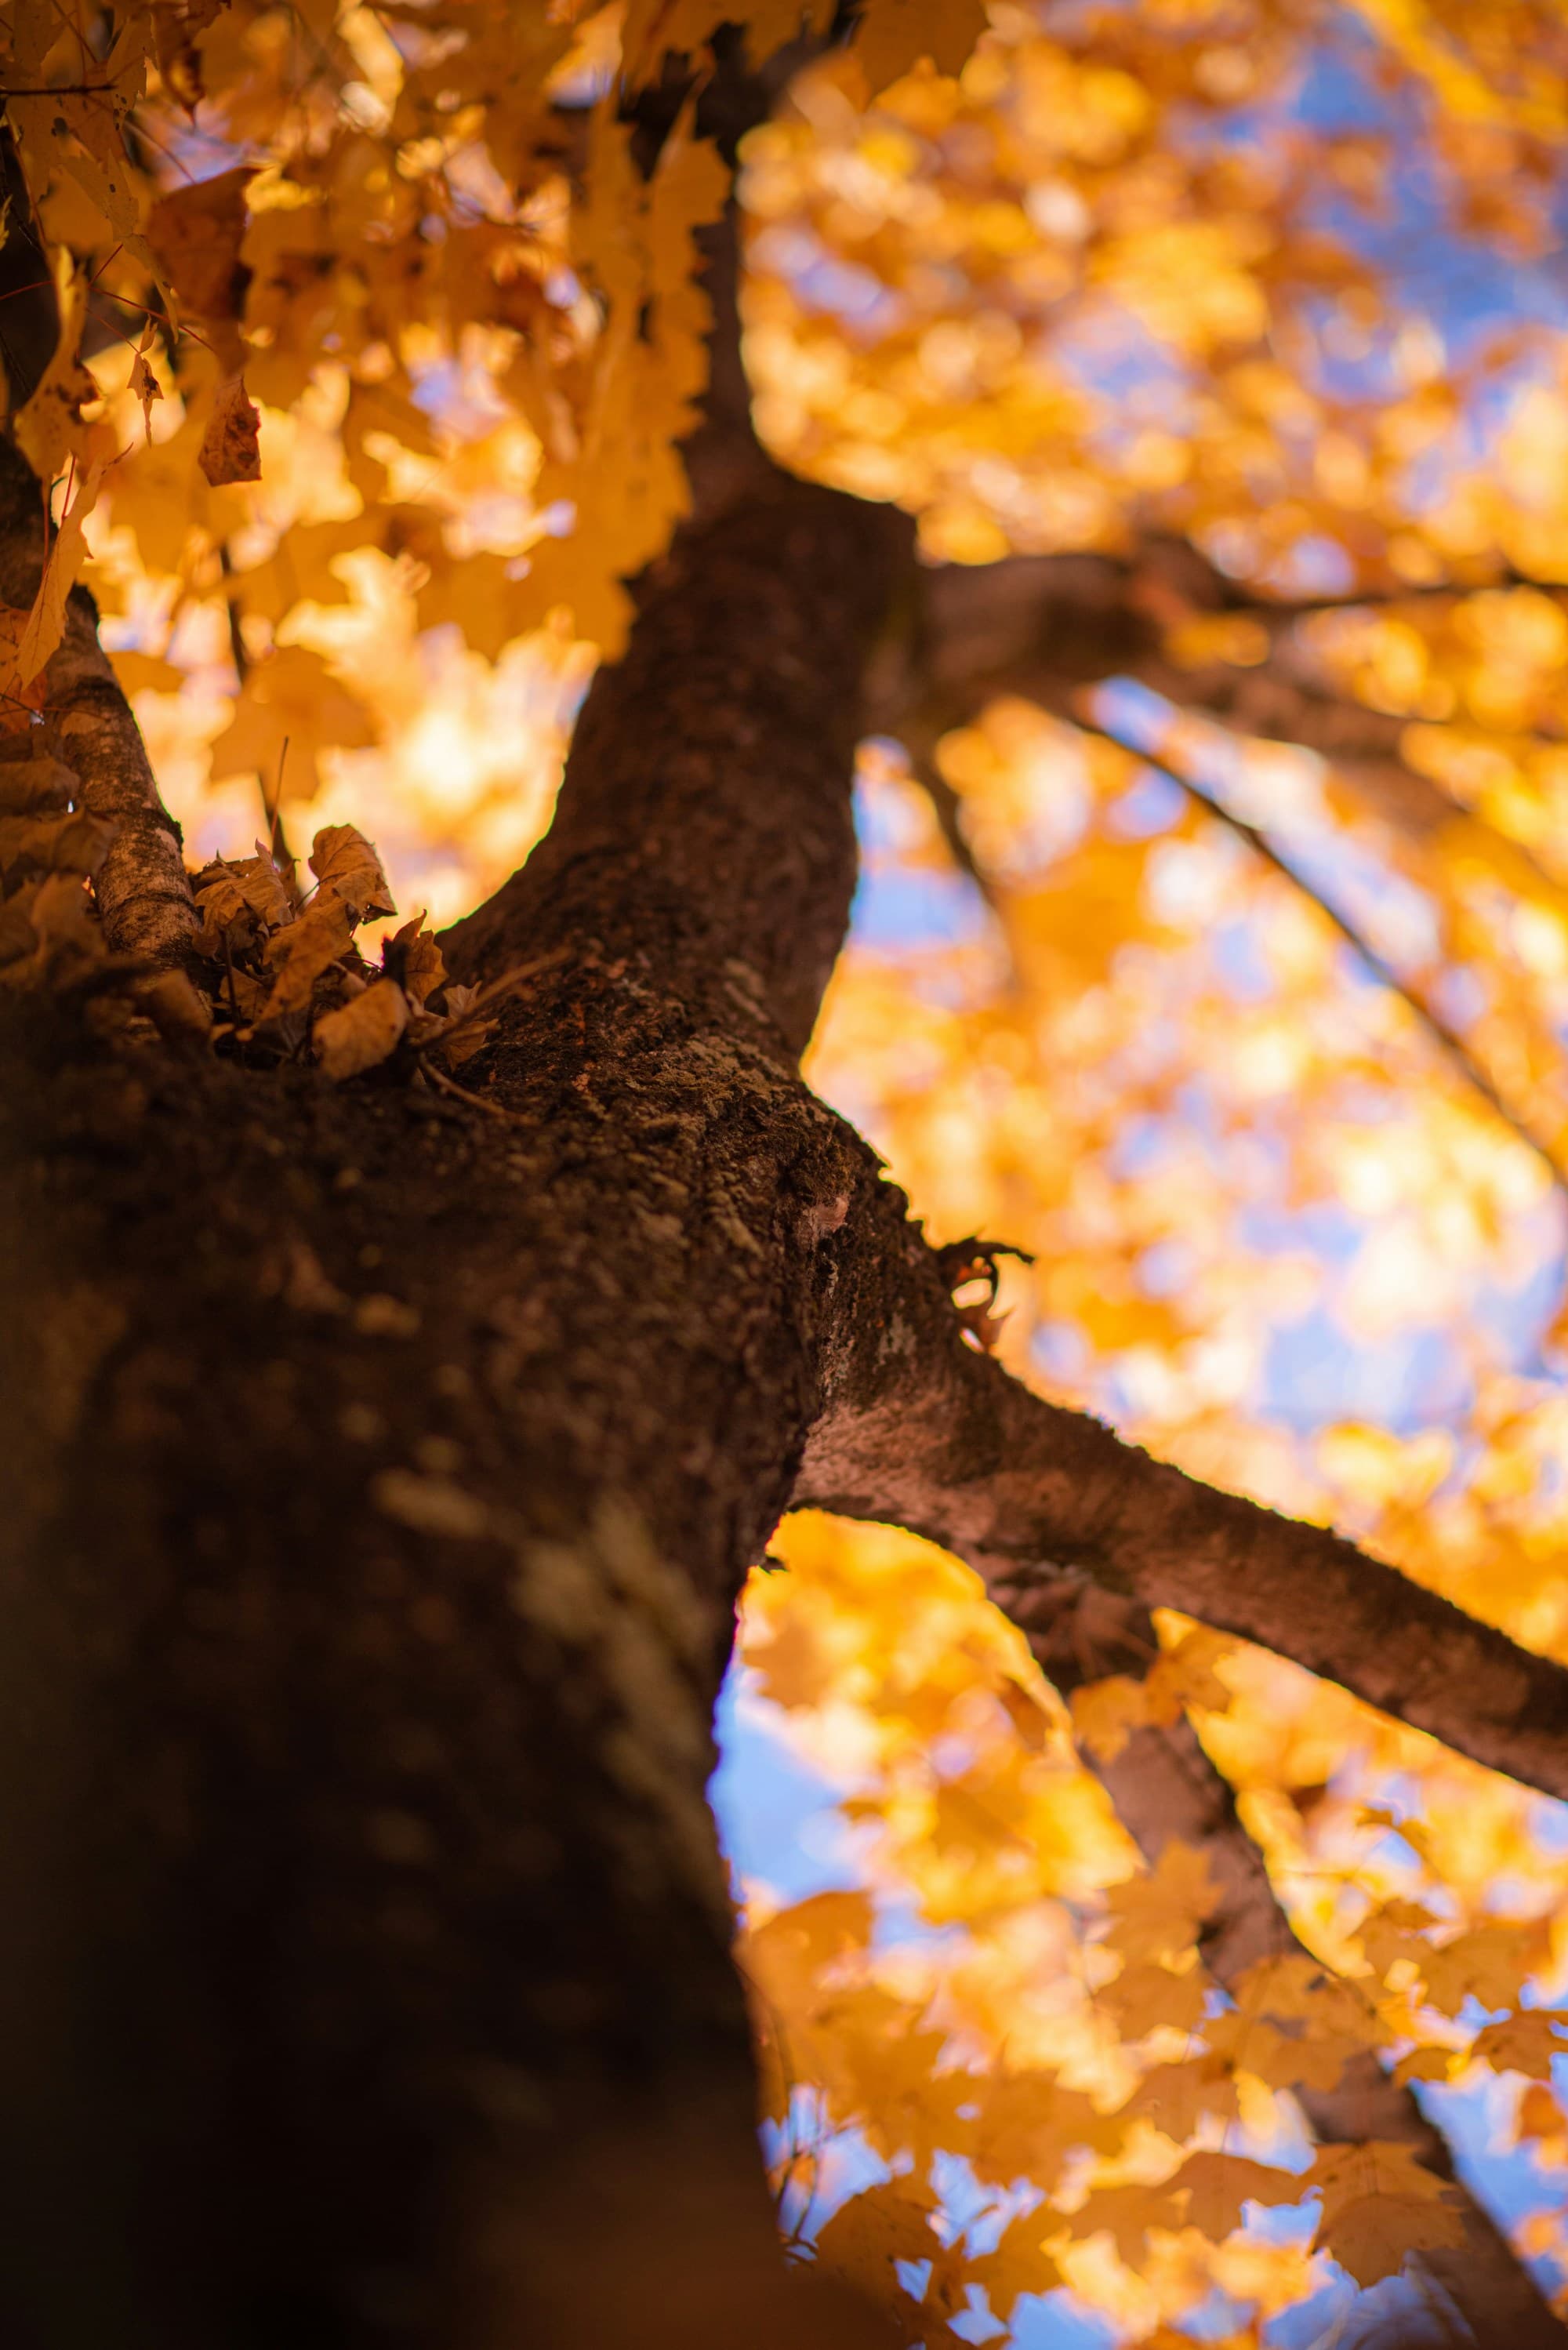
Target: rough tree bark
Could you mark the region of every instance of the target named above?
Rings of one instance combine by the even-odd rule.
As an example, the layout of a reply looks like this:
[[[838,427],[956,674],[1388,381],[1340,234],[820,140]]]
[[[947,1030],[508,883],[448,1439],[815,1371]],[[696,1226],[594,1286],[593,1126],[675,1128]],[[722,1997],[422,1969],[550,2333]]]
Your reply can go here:
[[[1201,1489],[1017,1388],[965,1347],[942,1270],[866,1146],[803,1087],[796,1066],[843,931],[855,873],[848,784],[868,656],[908,542],[892,519],[747,462],[709,468],[703,508],[644,584],[629,655],[597,681],[579,726],[554,830],[521,874],[445,942],[460,977],[514,976],[485,1055],[463,1072],[489,1110],[432,1095],[397,1068],[340,1089],[303,1066],[255,1071],[189,1043],[116,1044],[63,1003],[12,1003],[0,1035],[0,1397],[6,1430],[0,1665],[0,2059],[5,2112],[0,2318],[27,2350],[262,2350],[262,2345],[870,2345],[879,2321],[782,2276],[753,2143],[749,2048],[704,1782],[739,1583],[792,1498],[901,1518],[977,1558],[1019,1605],[1066,1565],[1263,1638],[1536,1784],[1568,1793],[1568,1679],[1326,1535]],[[166,861],[138,778],[142,874],[161,889]],[[25,557],[10,551],[5,594],[26,591]]]

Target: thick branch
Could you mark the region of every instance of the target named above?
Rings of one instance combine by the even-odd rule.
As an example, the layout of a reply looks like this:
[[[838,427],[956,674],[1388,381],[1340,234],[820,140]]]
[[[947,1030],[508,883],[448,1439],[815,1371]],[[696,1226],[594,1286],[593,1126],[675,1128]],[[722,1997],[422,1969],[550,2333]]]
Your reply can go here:
[[[794,1496],[797,1504],[904,1524],[951,1548],[982,1573],[999,1604],[1027,1626],[1032,1598],[1073,1568],[1150,1607],[1173,1607],[1284,1655],[1475,1760],[1568,1800],[1568,1669],[1526,1650],[1334,1534],[1205,1485],[1123,1440],[1094,1419],[1048,1403],[964,1344],[935,1256],[901,1215],[902,1198],[884,1184],[867,1207],[879,1227],[876,1246],[868,1234],[838,1294],[827,1406],[813,1434]]]

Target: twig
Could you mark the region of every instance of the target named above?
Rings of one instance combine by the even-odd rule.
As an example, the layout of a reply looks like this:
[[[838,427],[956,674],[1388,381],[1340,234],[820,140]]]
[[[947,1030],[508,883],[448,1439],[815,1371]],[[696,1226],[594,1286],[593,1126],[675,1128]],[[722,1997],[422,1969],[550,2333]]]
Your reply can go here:
[[[1398,997],[1481,1098],[1544,1165],[1558,1190],[1568,1195],[1568,1174],[1551,1149],[1507,1103],[1459,1034],[1364,937],[1345,914],[1317,890],[1261,831],[1224,806],[1189,776],[1125,743],[1105,729],[1076,720],[1083,732],[1126,752],[1176,785],[1199,807],[1246,843],[1254,854],[1289,882],[1332,924],[1374,978]]]
[[[420,1065],[423,1072],[441,1090],[496,1120],[525,1127],[531,1126],[533,1122],[463,1087],[440,1069],[438,1066],[425,1055],[421,1055]]]

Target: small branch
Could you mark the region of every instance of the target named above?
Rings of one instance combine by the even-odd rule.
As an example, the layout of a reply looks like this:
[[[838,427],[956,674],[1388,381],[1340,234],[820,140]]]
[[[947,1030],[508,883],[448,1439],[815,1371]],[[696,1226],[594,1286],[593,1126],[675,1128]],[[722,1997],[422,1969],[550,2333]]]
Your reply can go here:
[[[1458,1032],[1364,938],[1348,918],[1314,887],[1275,848],[1267,837],[1175,767],[1165,764],[1080,718],[1074,721],[1086,735],[1112,743],[1178,787],[1199,808],[1246,844],[1258,858],[1292,884],[1341,935],[1374,979],[1398,997],[1469,1085],[1543,1164],[1558,1189],[1568,1194],[1568,1174],[1551,1149],[1506,1102]]]
[[[1101,1762],[1086,1750],[1082,1758],[1106,1787],[1122,1821],[1152,1868],[1175,1840],[1203,1852],[1221,1893],[1220,1906],[1205,1929],[1201,1952],[1210,1976],[1230,1991],[1253,1963],[1303,1948],[1273,1889],[1263,1856],[1241,1823],[1231,1789],[1209,1758],[1188,1717],[1167,1726],[1137,1730],[1114,1761]],[[1566,2350],[1568,2330],[1552,2312],[1502,2231],[1457,2176],[1447,2140],[1423,2116],[1411,2090],[1396,2083],[1369,2049],[1350,2057],[1334,2089],[1325,2091],[1299,2086],[1293,2092],[1320,2143],[1403,2143],[1456,2197],[1467,2240],[1462,2249],[1411,2255],[1412,2269],[1426,2272],[1458,2308],[1480,2350],[1506,2341],[1513,2350]],[[1060,1665],[1048,1648],[1042,1666],[1060,1684]]]
[[[1093,1418],[1045,1402],[965,1343],[939,1265],[892,1185],[867,1181],[851,1222],[857,1247],[838,1267],[831,1329],[824,1341],[824,1409],[806,1449],[793,1503],[907,1526],[966,1558],[1015,1617],[1070,1568],[1147,1607],[1172,1607],[1283,1655],[1473,1760],[1568,1801],[1568,1669],[1516,1644],[1333,1533],[1204,1484],[1121,1440]]]

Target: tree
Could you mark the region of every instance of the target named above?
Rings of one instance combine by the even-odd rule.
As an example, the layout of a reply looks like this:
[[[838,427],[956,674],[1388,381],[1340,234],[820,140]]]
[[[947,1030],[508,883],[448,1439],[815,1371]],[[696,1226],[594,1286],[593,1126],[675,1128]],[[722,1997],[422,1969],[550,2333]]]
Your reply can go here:
[[[1224,539],[1259,504],[1244,467],[1175,473],[1169,447],[1142,448],[1118,544],[1104,510],[1057,532],[1056,548],[978,567],[1009,543],[934,458],[928,573],[864,448],[815,447],[811,400],[772,419],[784,446],[867,494],[785,473],[763,453],[740,367],[728,177],[791,69],[851,28],[785,8],[17,10],[8,65],[5,454],[7,2291],[18,2339],[164,2342],[879,2339],[880,2318],[779,2261],[755,2152],[745,2005],[730,1961],[731,1911],[705,1800],[712,1714],[744,1573],[793,1505],[887,1523],[940,1541],[983,1578],[1061,1688],[1156,1867],[1119,1949],[1189,2032],[1195,1932],[1251,2033],[1327,2053],[1277,2074],[1308,2084],[1325,2236],[1365,2278],[1414,2250],[1481,2338],[1559,2336],[1543,2305],[1480,2212],[1444,2199],[1444,2155],[1373,2053],[1397,2035],[1287,1959],[1261,1988],[1259,1949],[1276,1932],[1272,1896],[1182,1711],[1210,1706],[1213,1650],[1148,1670],[1150,1609],[1262,1643],[1463,1755],[1568,1796],[1564,1670],[1364,1549],[1198,1480],[1044,1399],[990,1352],[999,1256],[984,1237],[934,1247],[869,1147],[799,1076],[855,881],[856,742],[870,723],[902,734],[971,870],[982,870],[939,770],[943,743],[1001,691],[1116,732],[1082,696],[1112,675],[1210,702],[1252,734],[1307,739],[1344,711],[1376,742],[1362,785],[1417,845],[1455,813],[1377,699],[1333,698],[1292,632],[1316,596],[1270,581],[1320,516],[1300,511],[1279,546]],[[327,656],[336,619],[387,627],[398,599],[492,653],[564,603],[604,655],[574,738],[552,828],[521,869],[437,942],[417,922],[388,935],[379,966],[354,946],[392,901],[375,850],[352,826],[323,826],[303,889],[288,851],[284,754],[313,781],[317,750],[377,731]],[[1030,69],[1066,75],[1067,152],[1092,177],[1139,141],[1144,190],[1115,191],[1130,216],[1155,193],[1194,230],[1160,255],[1112,251],[1152,304],[1199,249],[1189,356],[1212,407],[1193,446],[1272,421],[1289,474],[1288,374],[1258,355],[1245,206],[1216,164],[1173,189],[1185,72],[1224,104],[1225,48],[1106,23]],[[104,650],[93,600],[75,582],[95,532],[95,579],[121,621],[147,618],[161,575],[183,610],[220,614],[239,702],[214,771],[260,774],[267,840],[189,876],[126,700],[146,650]],[[1433,151],[1502,252],[1550,184],[1562,77],[1527,72],[1532,10],[1478,64],[1438,16],[1369,8],[1402,72],[1435,90]],[[1555,576],[1549,532],[1422,537],[1417,515],[1345,527],[1357,568],[1334,594],[1423,607]],[[952,123],[979,12],[872,3],[849,56],[897,140]],[[1455,2015],[1480,1987],[1550,2073],[1552,2014],[1519,2004],[1528,1938],[1434,1941],[1412,1905],[1386,1907],[1383,1949]],[[1084,2210],[1135,2251],[1150,2227],[1217,2240],[1278,2188],[1266,2166],[1196,2145],[1162,2199],[1113,2186]],[[921,2182],[898,2180],[835,2223],[838,2266],[891,2296],[929,2243]],[[1039,2071],[1002,2081],[1048,2194],[1042,2136],[1109,2158],[1137,2129]],[[1554,1136],[1433,991],[1389,971],[1425,1034],[1557,1166]],[[927,2341],[962,2303],[1045,2286],[1040,2223],[1012,2232],[1007,2261],[947,2262],[918,2316]],[[1269,249],[1282,303],[1367,288],[1310,222]],[[1422,366],[1373,463],[1345,421],[1325,469],[1365,473],[1420,442]],[[1259,6],[1265,68],[1302,37],[1291,10]],[[799,129],[780,119],[754,169],[789,176]],[[1466,837],[1517,883],[1520,859],[1494,825]],[[1033,209],[1075,242],[1070,174]],[[1094,422],[1051,389],[1057,453]],[[1017,250],[1016,204],[974,230],[994,254]],[[1004,39],[962,86],[983,103],[1005,76]],[[1192,2081],[1174,2146],[1223,2106]],[[827,77],[821,106],[842,126],[853,88]]]

